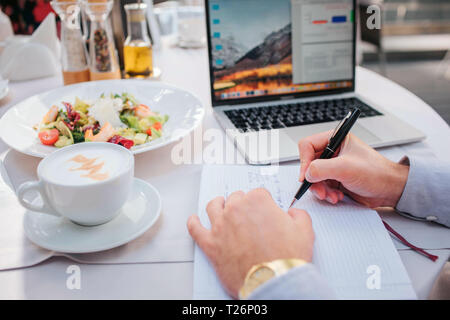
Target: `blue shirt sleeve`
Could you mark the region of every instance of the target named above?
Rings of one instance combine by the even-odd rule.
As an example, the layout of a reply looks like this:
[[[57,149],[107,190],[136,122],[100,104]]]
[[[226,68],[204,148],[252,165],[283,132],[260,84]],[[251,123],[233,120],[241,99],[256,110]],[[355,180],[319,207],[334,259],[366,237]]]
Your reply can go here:
[[[399,162],[410,166],[407,182],[401,197],[396,207],[404,215],[423,220],[433,221],[444,225],[450,228],[450,163],[448,163],[428,158],[421,158],[405,157]]]

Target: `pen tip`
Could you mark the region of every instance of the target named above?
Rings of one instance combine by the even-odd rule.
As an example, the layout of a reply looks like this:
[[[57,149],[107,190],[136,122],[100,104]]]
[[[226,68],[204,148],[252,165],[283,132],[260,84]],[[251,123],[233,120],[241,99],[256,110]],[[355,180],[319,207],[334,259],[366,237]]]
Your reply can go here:
[[[297,200],[294,198],[291,203],[289,207],[290,209],[295,202]]]

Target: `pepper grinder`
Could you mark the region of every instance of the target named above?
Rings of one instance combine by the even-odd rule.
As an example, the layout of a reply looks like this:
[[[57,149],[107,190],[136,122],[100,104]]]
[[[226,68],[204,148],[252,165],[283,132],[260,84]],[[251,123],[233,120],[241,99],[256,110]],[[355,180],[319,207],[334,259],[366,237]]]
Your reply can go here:
[[[90,59],[89,63],[90,75],[91,80],[119,79],[121,78],[121,74],[112,31],[111,23],[109,17],[113,4],[113,0],[83,0],[83,8],[88,16],[90,21],[89,44],[89,55]]]

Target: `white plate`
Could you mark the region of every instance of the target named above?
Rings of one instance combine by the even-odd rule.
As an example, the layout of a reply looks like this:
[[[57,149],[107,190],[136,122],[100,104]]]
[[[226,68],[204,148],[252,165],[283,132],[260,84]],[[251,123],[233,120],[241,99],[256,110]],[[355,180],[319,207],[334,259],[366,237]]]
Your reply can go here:
[[[151,185],[144,181],[135,178],[132,191],[128,200],[122,209],[120,214],[110,222],[97,226],[86,227],[76,224],[65,218],[61,218],[41,213],[29,211],[25,212],[24,227],[26,236],[35,244],[46,249],[59,252],[70,253],[84,253],[95,252],[110,249],[124,244],[140,236],[152,226],[157,220],[160,215],[161,209],[161,199],[157,190]]]
[[[142,80],[107,80],[87,82],[66,86],[33,96],[19,103],[6,112],[0,120],[0,136],[7,145],[16,150],[26,154],[43,158],[58,148],[50,146],[45,146],[41,144],[33,127],[40,122],[47,111],[53,104],[62,107],[61,101],[74,103],[76,95],[82,99],[94,99],[103,94],[127,92],[133,94],[139,102],[148,105],[152,110],[169,115],[169,121],[164,125],[162,137],[148,143],[134,147],[130,150],[135,154],[159,148],[186,136],[200,124],[204,115],[204,109],[200,100],[188,92],[166,84]]]
[[[9,89],[8,85],[9,81],[7,80],[2,80],[0,77],[0,100],[4,98],[8,95]]]

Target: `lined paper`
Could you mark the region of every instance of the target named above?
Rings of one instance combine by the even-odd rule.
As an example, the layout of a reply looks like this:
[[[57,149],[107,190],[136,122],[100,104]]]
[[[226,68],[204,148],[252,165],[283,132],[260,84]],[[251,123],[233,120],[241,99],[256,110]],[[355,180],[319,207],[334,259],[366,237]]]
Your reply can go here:
[[[315,235],[313,262],[339,299],[417,299],[410,280],[390,237],[376,211],[359,206],[349,199],[345,199],[341,204],[333,205],[316,199],[308,192],[301,200],[296,203],[296,207],[306,210],[312,218]],[[216,196],[227,196],[234,191],[241,190],[245,192],[260,187],[267,188],[276,203],[286,211],[299,185],[297,178],[300,170],[297,166],[267,167],[243,166],[205,166],[202,175],[199,200],[199,214],[201,222],[205,227],[210,228],[209,220],[205,210],[207,203]],[[227,299],[231,298],[223,290],[209,262],[201,250],[196,245],[194,263],[194,299]],[[373,279],[375,269],[379,271],[380,286],[367,285],[368,279]]]

